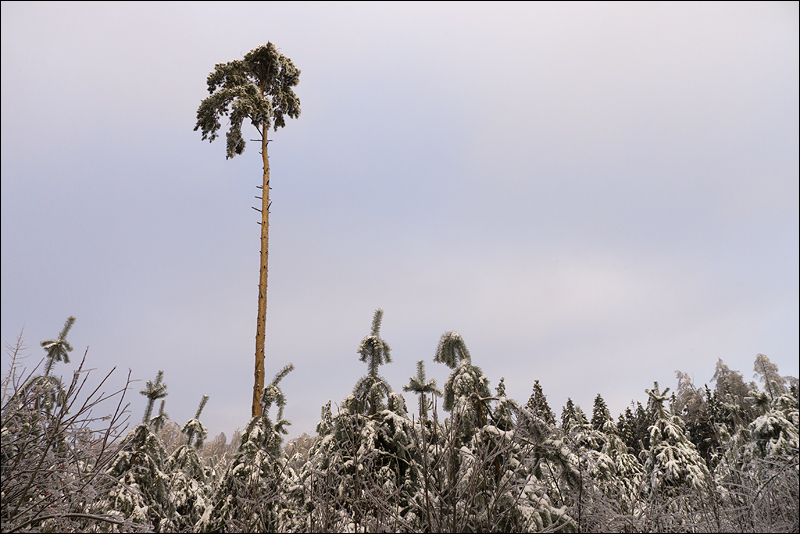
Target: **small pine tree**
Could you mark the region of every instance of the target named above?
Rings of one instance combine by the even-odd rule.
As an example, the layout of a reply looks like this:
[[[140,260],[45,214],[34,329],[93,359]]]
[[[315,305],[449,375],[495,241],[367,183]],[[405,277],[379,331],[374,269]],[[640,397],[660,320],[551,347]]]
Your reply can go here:
[[[475,431],[487,424],[488,410],[485,403],[492,398],[491,394],[488,388],[488,379],[479,367],[472,365],[470,354],[462,337],[458,332],[450,331],[442,335],[433,361],[443,363],[453,369],[444,386],[444,395],[443,408],[453,414],[454,418],[460,429],[460,437],[462,444],[468,443]]]
[[[148,402],[142,423],[133,428],[126,437],[117,456],[107,471],[109,475],[124,483],[111,491],[106,498],[97,505],[104,510],[120,510],[125,518],[138,522],[151,522],[157,531],[169,531],[175,528],[177,518],[170,492],[170,477],[166,471],[167,451],[156,433],[150,417],[154,401],[167,395],[167,385],[163,382],[163,371],[159,370],[155,381],[147,381],[147,387],[139,392],[148,398]]]
[[[48,360],[46,366],[44,376],[48,376],[54,363],[58,361],[70,362],[68,354],[73,348],[70,343],[66,341],[66,337],[75,322],[75,317],[71,316],[66,320],[64,327],[57,338],[52,340],[45,340],[41,342],[41,345],[47,353]]]
[[[681,493],[681,490],[693,490],[702,494],[710,490],[710,476],[707,466],[694,445],[685,434],[682,420],[677,416],[667,411],[664,405],[667,399],[668,388],[661,392],[656,381],[653,390],[645,389],[649,397],[648,410],[655,421],[650,428],[650,448],[646,451],[644,468],[649,484],[649,492],[651,500],[657,497],[673,497]]]
[[[602,503],[608,508],[602,516],[603,520],[609,522],[602,528],[594,528],[595,531],[624,531],[625,518],[634,514],[639,503],[640,491],[643,473],[642,466],[635,456],[629,452],[629,448],[619,434],[619,427],[610,418],[603,429],[603,445],[602,449],[590,468],[592,477],[598,484],[605,498]],[[610,459],[609,465],[601,461],[604,457]],[[622,415],[619,420],[624,420]],[[612,513],[608,514],[609,508]]]
[[[437,387],[435,380],[427,381],[423,359],[417,362],[417,376],[411,377],[408,385],[403,386],[403,390],[407,392],[412,391],[419,395],[419,408],[420,418],[423,420],[427,419],[427,412],[430,406],[430,402],[426,398],[426,393],[434,396],[441,396],[442,392]]]
[[[575,405],[569,397],[566,404],[562,409],[561,422],[562,431],[566,434],[577,427],[582,427],[590,425],[585,414],[580,407]]]
[[[737,467],[745,471],[759,460],[767,460],[771,461],[792,459],[796,460],[800,444],[798,399],[790,394],[786,393],[776,398],[773,402],[768,402],[762,415],[758,417],[746,428],[735,434],[728,449],[739,456]]]
[[[211,501],[195,527],[195,531],[208,532],[227,530],[268,532],[285,530],[283,526],[285,508],[282,502],[288,476],[287,461],[282,447],[283,435],[287,433],[286,427],[292,424],[283,418],[286,399],[278,383],[295,368],[291,363],[277,373],[273,381],[264,388],[260,401],[262,414],[252,418],[242,433],[238,448],[218,485]],[[279,407],[275,423],[269,418],[269,411],[273,403]]]
[[[182,431],[187,438],[187,445],[198,450],[202,449],[205,440],[207,436],[207,430],[199,421],[200,416],[209,398],[208,395],[203,395],[202,399],[196,412],[195,417],[187,422],[182,429]]]
[[[786,382],[785,378],[780,376],[777,365],[773,364],[766,355],[759,353],[756,357],[754,364],[755,377],[759,379],[764,386],[764,390],[768,393],[771,402],[773,400],[787,392]]]
[[[491,419],[494,425],[501,430],[505,431],[509,431],[515,428],[517,419],[521,409],[518,403],[514,400],[506,396],[504,377],[501,378],[496,389],[496,404],[492,413]]]
[[[33,376],[27,380],[19,392],[22,397],[33,395],[36,399],[34,405],[37,411],[41,410],[48,416],[52,415],[55,409],[63,405],[65,401],[67,392],[61,379],[50,375],[54,363],[60,361],[69,362],[68,352],[72,352],[73,348],[65,338],[75,321],[74,317],[70,316],[67,320],[64,327],[56,339],[41,341],[41,345],[46,352],[47,361],[44,375]]]
[[[96,504],[97,509],[105,511],[114,510],[121,512],[123,517],[138,523],[151,523],[156,531],[172,531],[175,526],[175,510],[170,493],[170,476],[165,472],[166,450],[150,424],[142,423],[132,429],[124,440],[117,456],[106,473],[123,483],[114,488]]]
[[[153,425],[154,431],[158,433],[164,426],[166,422],[169,418],[169,415],[165,411],[165,400],[162,399],[160,404],[159,411],[158,415],[151,420],[151,424]]]
[[[207,435],[207,429],[199,422],[200,415],[208,400],[208,396],[204,394],[194,418],[189,420],[181,430],[187,439],[187,443],[177,448],[167,460],[164,470],[171,476],[170,491],[176,511],[176,525],[179,531],[185,531],[193,528],[210,505],[212,490],[209,478],[212,470],[205,468],[198,454]]]
[[[751,390],[756,388],[745,383],[742,375],[737,371],[731,370],[722,360],[718,359],[712,379],[715,383],[715,392],[718,403],[731,430],[748,425],[757,415],[756,411],[749,398]]]
[[[412,422],[408,419],[403,398],[395,391],[388,395],[387,408],[372,415],[363,412],[361,403],[352,393],[343,399],[339,412],[335,415],[331,414],[330,403],[322,409],[322,419],[317,427],[320,437],[311,448],[308,459],[298,474],[298,483],[292,493],[296,508],[310,509],[309,516],[312,525],[325,525],[311,528],[308,523],[291,525],[289,530],[370,531],[377,529],[385,510],[407,510],[419,484],[419,467],[415,461],[412,443]]]
[[[592,429],[599,431],[603,430],[607,421],[611,419],[610,413],[604,400],[599,392],[594,401],[591,423]]]
[[[524,408],[520,413],[519,429],[537,440],[552,433],[556,426],[555,418],[553,412],[548,404],[539,381],[535,380],[533,391],[528,400]]]
[[[167,390],[167,385],[162,383],[163,377],[163,370],[159,370],[155,381],[147,381],[146,388],[140,391],[143,396],[147,397],[148,401],[142,423],[153,423],[150,419],[154,402],[159,399],[166,397],[168,395]]]
[[[413,455],[412,438],[413,427],[402,395],[393,391],[387,382],[378,373],[378,366],[391,361],[389,345],[379,336],[383,310],[377,310],[373,318],[371,334],[361,341],[358,352],[369,368],[369,374],[358,381],[352,393],[342,400],[338,414],[332,415],[330,402],[323,408],[317,430],[320,436],[309,452],[308,460],[299,471],[293,497],[295,506],[311,510],[308,524],[291,524],[291,529],[347,531],[378,530],[384,509],[393,510],[408,509],[416,489],[419,470]],[[424,367],[418,367],[418,381],[412,380],[412,386],[431,393],[435,385],[424,379]]]
[[[379,309],[374,312],[371,334],[362,339],[357,351],[360,355],[360,360],[368,364],[368,374],[356,383],[353,393],[360,404],[360,409],[372,416],[386,407],[384,400],[392,390],[386,380],[378,374],[379,366],[392,361],[390,356],[391,350],[387,342],[380,337],[380,328],[384,310]]]

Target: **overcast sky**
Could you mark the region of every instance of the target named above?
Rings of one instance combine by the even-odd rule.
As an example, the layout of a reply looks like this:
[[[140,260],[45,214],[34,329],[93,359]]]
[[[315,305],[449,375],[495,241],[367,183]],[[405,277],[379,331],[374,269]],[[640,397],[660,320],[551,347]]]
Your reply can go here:
[[[193,129],[209,71],[271,40],[302,72],[297,88],[303,114],[270,137],[272,197],[266,359],[267,382],[289,361],[297,368],[282,382],[291,436],[314,433],[323,404],[341,402],[367,370],[356,352],[377,307],[385,310],[381,334],[391,347],[393,361],[380,371],[399,392],[421,358],[441,388],[450,370],[432,361],[441,334],[459,330],[493,389],[504,376],[508,395],[525,403],[537,378],[557,416],[569,396],[588,413],[601,392],[615,417],[654,383],[675,388],[678,369],[709,385],[718,357],[751,381],[756,353],[766,353],[784,375],[798,376],[798,3],[399,3],[42,3],[2,2],[2,342],[13,343],[23,326],[30,368],[45,354],[38,342],[57,336],[69,314],[78,318],[70,334],[72,363],[54,368],[68,377],[85,351],[97,377],[117,365],[109,391],[132,370],[131,419],[140,422],[146,401],[138,392],[162,368],[168,388],[166,411],[180,425],[192,417],[203,394],[211,396],[202,418],[211,436],[245,427],[252,398],[259,254],[259,214],[252,210],[262,175],[258,143],[248,143],[244,155],[226,161],[224,137],[209,145]],[[405,394],[410,411],[416,412],[416,398]],[[244,139],[256,139],[256,131],[247,125]]]

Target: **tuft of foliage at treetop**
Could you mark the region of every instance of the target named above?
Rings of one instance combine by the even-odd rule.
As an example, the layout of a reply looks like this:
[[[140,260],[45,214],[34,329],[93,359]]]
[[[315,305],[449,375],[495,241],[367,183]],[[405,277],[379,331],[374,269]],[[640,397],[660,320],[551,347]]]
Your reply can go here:
[[[210,96],[203,100],[197,111],[197,121],[194,131],[201,130],[203,140],[214,141],[221,126],[220,116],[229,116],[230,127],[226,135],[226,159],[242,154],[246,144],[242,136],[242,123],[247,118],[257,129],[272,127],[276,130],[285,126],[285,117],[296,118],[300,116],[300,101],[292,88],[299,83],[300,72],[289,58],[279,52],[273,43],[269,42],[250,51],[240,60],[216,64],[214,71],[207,77],[207,86]]]

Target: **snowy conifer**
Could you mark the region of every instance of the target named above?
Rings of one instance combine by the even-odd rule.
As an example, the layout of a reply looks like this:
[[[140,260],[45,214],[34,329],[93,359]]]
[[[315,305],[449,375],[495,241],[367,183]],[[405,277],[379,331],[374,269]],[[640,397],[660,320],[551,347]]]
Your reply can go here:
[[[616,500],[618,495],[619,475],[615,458],[609,453],[614,452],[609,446],[609,440],[614,437],[615,427],[602,396],[598,394],[595,398],[591,424],[583,411],[568,398],[566,405],[562,410],[561,441],[571,454],[560,465],[560,478],[563,482],[558,495],[559,501],[568,504],[568,511],[576,521],[580,531],[596,531],[608,528],[606,523],[609,510],[616,508]],[[612,443],[627,450],[624,444],[612,441]]]
[[[611,415],[605,402],[600,393],[598,393],[594,401],[591,422],[592,429],[599,431],[603,430],[607,421],[611,419]]]
[[[800,447],[800,438],[798,434],[798,399],[791,394],[783,394],[767,406],[765,413],[754,420],[745,429],[741,429],[730,437],[727,446],[727,463],[745,471],[749,470],[756,461],[761,459],[772,460],[778,458],[796,458]]]
[[[220,118],[227,115],[229,126],[227,137],[226,160],[244,152],[245,142],[242,136],[242,123],[247,118],[258,131],[260,136],[263,171],[260,189],[261,209],[261,245],[256,336],[255,371],[251,417],[260,416],[263,410],[260,401],[264,389],[265,373],[265,357],[264,353],[266,329],[270,196],[270,170],[268,154],[268,133],[271,127],[276,130],[285,126],[285,116],[296,118],[300,113],[300,102],[292,88],[298,84],[300,72],[289,58],[280,52],[274,44],[269,42],[250,51],[240,60],[217,64],[207,78],[208,97],[203,99],[197,111],[197,123],[193,130],[202,132],[202,139],[215,140],[221,127]]]
[[[566,405],[562,408],[561,421],[561,428],[563,433],[567,434],[576,427],[582,428],[589,425],[588,419],[580,407],[574,404],[571,398],[568,398]]]
[[[652,416],[644,409],[640,402],[636,401],[635,411],[632,409],[633,403],[620,416],[617,426],[617,430],[618,434],[629,448],[631,453],[638,457],[641,451],[649,447],[649,429],[652,424],[653,420]]]
[[[295,368],[290,364],[277,373],[273,381],[264,388],[261,400],[262,414],[251,419],[242,434],[240,443],[215,492],[212,505],[208,506],[195,527],[195,531],[203,532],[220,531],[280,531],[285,520],[284,491],[287,473],[287,460],[281,446],[286,427],[292,423],[282,418],[286,400],[278,383]],[[269,410],[274,403],[278,408],[275,423],[269,416]]]
[[[733,524],[746,524],[774,531],[795,531],[800,504],[798,500],[798,459],[800,454],[798,442],[798,398],[793,395],[785,393],[769,404],[765,412],[746,427],[740,427],[730,434],[725,426],[721,425],[723,452],[714,473],[715,481],[721,497],[722,506],[729,511]]]
[[[49,375],[54,363],[58,361],[62,361],[69,363],[68,353],[72,351],[73,347],[66,341],[66,337],[75,321],[75,317],[71,316],[66,320],[64,327],[57,338],[52,340],[45,340],[40,343],[47,353],[47,362],[45,370],[45,376]]]
[[[147,382],[147,387],[139,393],[149,398],[142,423],[133,428],[126,437],[116,458],[108,469],[108,474],[121,482],[97,506],[102,510],[119,510],[125,518],[138,522],[151,522],[156,532],[167,532],[175,530],[177,517],[170,492],[170,477],[165,471],[167,454],[163,444],[154,431],[149,418],[155,400],[166,396],[167,387],[163,381],[163,371],[159,371],[156,380]]]
[[[337,531],[397,529],[399,524],[409,524],[403,517],[411,507],[410,501],[417,490],[419,477],[412,442],[412,423],[408,416],[404,399],[377,373],[378,365],[391,361],[388,343],[380,337],[382,310],[377,310],[373,318],[371,334],[363,339],[358,350],[362,361],[368,364],[368,375],[359,380],[352,393],[343,399],[337,413],[333,416],[329,404],[323,408],[321,420],[317,428],[320,437],[310,450],[308,460],[299,473],[300,488],[292,494],[297,506],[308,511],[305,524],[301,528],[308,530],[332,530]],[[422,379],[424,389],[431,385]]]
[[[435,396],[441,396],[442,392],[437,387],[435,380],[427,380],[425,372],[424,361],[420,359],[417,363],[417,375],[410,377],[408,385],[403,386],[404,391],[411,391],[419,395],[419,413],[421,419],[427,419],[428,409],[432,406],[426,397],[426,393]]]
[[[786,379],[779,375],[777,366],[771,362],[766,355],[759,353],[756,357],[754,365],[755,376],[760,379],[771,401],[783,394],[788,392],[786,385]]]
[[[754,383],[746,384],[741,373],[730,369],[722,360],[718,359],[712,380],[716,382],[714,391],[720,408],[722,417],[726,422],[729,431],[748,425],[757,415],[749,399],[750,392],[757,389]]]
[[[100,510],[118,510],[122,516],[137,523],[151,523],[156,532],[169,532],[175,529],[175,512],[169,491],[170,485],[170,477],[165,471],[166,451],[150,425],[142,423],[133,428],[123,442],[121,450],[108,470],[109,475],[120,481],[96,507]]]
[[[198,454],[207,435],[207,430],[198,419],[208,399],[208,395],[204,395],[194,418],[189,420],[184,426],[182,430],[187,439],[187,443],[178,447],[167,460],[165,466],[165,471],[170,477],[170,492],[176,511],[176,526],[179,531],[191,530],[209,506],[212,489],[210,482],[211,470],[204,468],[203,463]]]
[[[539,380],[535,380],[532,393],[525,407],[536,416],[542,419],[549,425],[555,426],[555,417],[548,403],[541,386]]]
[[[520,407],[516,400],[506,397],[504,378],[502,376],[496,388],[496,403],[492,413],[491,420],[495,426],[502,430],[507,431],[511,430],[516,426],[516,422],[520,411]]]
[[[188,445],[193,447],[198,450],[202,448],[207,435],[207,429],[200,423],[199,418],[209,398],[208,395],[204,395],[201,400],[200,404],[194,418],[188,421],[184,426],[182,430],[187,439]]]
[[[475,431],[487,424],[488,412],[486,401],[492,397],[488,387],[488,379],[480,368],[472,364],[470,354],[463,339],[459,333],[454,331],[448,331],[441,336],[434,360],[443,363],[453,369],[444,386],[444,395],[443,408],[447,411],[451,412],[454,424],[458,426],[461,445],[468,443]]]
[[[614,513],[620,516],[628,515],[633,513],[640,497],[640,493],[643,474],[643,469],[641,464],[625,443],[621,437],[617,435],[617,427],[610,418],[604,425],[605,443],[602,452],[610,458],[614,465],[614,473],[609,482],[602,488],[612,506]]]
[[[148,400],[147,406],[143,418],[143,423],[152,424],[152,422],[150,418],[155,400],[161,399],[167,396],[167,385],[162,383],[163,377],[163,370],[159,370],[155,381],[147,381],[146,388],[140,391],[140,394],[144,395]],[[163,404],[161,410],[163,413]]]
[[[374,314],[372,323],[371,334],[362,339],[357,350],[360,356],[360,360],[368,364],[368,374],[358,381],[353,391],[355,398],[360,402],[360,410],[373,415],[386,407],[384,400],[391,393],[391,388],[383,377],[379,375],[378,370],[379,366],[391,362],[390,349],[388,343],[380,337],[380,328],[384,310],[378,309]]]
[[[41,345],[46,353],[45,375],[31,375],[16,394],[18,398],[26,398],[31,394],[36,398],[35,403],[36,413],[51,416],[58,407],[62,406],[66,398],[66,389],[61,379],[50,374],[55,362],[63,361],[69,363],[68,353],[74,349],[66,339],[68,333],[75,321],[75,317],[69,316],[59,336],[55,339],[41,341]],[[35,429],[38,425],[33,424],[31,428]]]
[[[461,531],[525,532],[540,531],[571,531],[577,525],[565,506],[554,504],[550,497],[550,484],[537,476],[541,460],[537,455],[553,444],[535,444],[519,435],[514,427],[506,430],[489,423],[474,433],[469,444],[459,450],[458,467],[454,488],[449,488],[455,495],[455,526]],[[511,413],[510,399],[499,397],[501,415]]]
[[[159,411],[158,415],[152,418],[151,423],[155,432],[158,433],[164,426],[166,422],[169,418],[169,415],[165,411],[165,400],[162,399],[160,404]]]
[[[653,510],[664,509],[672,513],[661,517],[656,524],[659,530],[670,528],[681,528],[686,517],[690,517],[692,511],[703,504],[702,498],[708,495],[711,490],[711,479],[707,466],[694,445],[685,434],[682,419],[668,411],[664,406],[669,388],[661,392],[656,381],[653,390],[645,389],[649,397],[648,410],[655,420],[650,429],[650,447],[643,452],[648,501]]]
[[[714,425],[713,417],[708,403],[706,391],[695,387],[689,375],[680,371],[676,371],[678,383],[674,413],[679,414],[684,424],[687,436],[695,446],[711,470],[716,460],[719,443],[718,433]]]
[[[378,529],[384,521],[398,521],[410,505],[410,501],[418,485],[418,471],[413,456],[411,422],[407,417],[405,403],[399,394],[392,392],[389,396],[386,408],[374,414],[362,413],[363,403],[351,393],[344,399],[336,416],[323,407],[323,419],[318,426],[320,438],[311,448],[308,460],[299,474],[300,487],[295,493],[296,506],[308,511],[307,521],[302,528],[341,531]]]

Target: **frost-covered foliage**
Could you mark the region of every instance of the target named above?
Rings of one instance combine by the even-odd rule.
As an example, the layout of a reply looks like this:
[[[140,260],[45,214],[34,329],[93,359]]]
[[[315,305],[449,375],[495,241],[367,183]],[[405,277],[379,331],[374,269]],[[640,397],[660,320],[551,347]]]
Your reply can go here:
[[[651,518],[659,530],[685,530],[692,513],[700,513],[706,504],[704,496],[710,496],[712,488],[710,472],[707,465],[685,433],[683,422],[679,416],[667,410],[665,406],[668,388],[661,393],[657,382],[652,390],[646,390],[649,397],[648,410],[654,419],[654,423],[650,428],[650,442],[649,449],[640,453],[644,463],[645,488],[642,498],[648,501],[656,512]]]
[[[286,125],[284,115],[296,119],[300,113],[300,102],[292,88],[298,84],[300,72],[289,58],[280,52],[274,44],[269,42],[248,52],[243,59],[215,65],[215,70],[209,74],[207,81],[209,96],[201,102],[197,112],[197,121],[194,131],[201,130],[203,140],[214,141],[221,126],[220,118],[228,115],[230,126],[227,136],[226,158],[231,158],[244,152],[245,144],[242,134],[242,122],[247,119],[260,130],[264,127],[265,133],[273,126],[275,130]]]
[[[53,365],[56,362],[63,361],[65,364],[70,362],[68,354],[73,348],[70,343],[66,341],[66,337],[75,322],[75,317],[70,316],[65,323],[64,327],[56,339],[49,340],[45,340],[40,343],[47,354],[47,361],[45,371],[45,376],[49,375]]]
[[[166,471],[170,479],[170,496],[176,511],[175,524],[177,531],[191,530],[203,515],[208,507],[212,496],[211,469],[204,466],[195,449],[187,445],[182,445],[167,459]]]
[[[557,424],[537,381],[525,406],[508,397],[503,377],[490,395],[489,380],[474,364],[461,336],[450,331],[441,338],[435,358],[453,369],[445,387],[446,418],[441,419],[434,382],[426,378],[422,361],[406,389],[421,396],[418,414],[409,414],[404,397],[387,386],[373,403],[372,391],[357,389],[334,408],[330,401],[322,409],[316,436],[305,435],[284,447],[286,398],[278,384],[293,368],[287,365],[262,392],[262,412],[228,440],[223,434],[209,441],[200,417],[207,398],[183,427],[150,414],[123,439],[113,440],[122,409],[119,405],[106,431],[93,426],[106,418],[90,416],[76,399],[84,376],[81,365],[68,386],[54,374],[4,379],[2,411],[2,531],[313,532],[635,532],[643,531],[790,532],[798,531],[798,388],[782,386],[763,354],[756,362],[773,394],[751,382],[745,395],[739,375],[718,362],[716,388],[696,388],[685,373],[679,373],[676,395],[656,386],[647,392],[647,409],[635,401],[615,422],[600,394],[596,397],[590,422],[581,408],[569,399]],[[142,392],[153,402],[167,389],[159,376]],[[389,347],[379,338],[380,315],[369,337],[373,347]],[[375,377],[377,351],[360,351]]]
[[[264,390],[262,396],[262,414],[252,418],[243,432],[236,452],[217,485],[209,502],[204,502],[208,493],[203,494],[204,511],[194,527],[197,532],[228,532],[249,531],[268,532],[284,530],[281,526],[291,518],[292,513],[283,503],[285,490],[293,476],[282,448],[283,435],[288,431],[284,428],[292,423],[282,418],[286,400],[278,384],[294,367],[290,364],[281,370]],[[278,406],[276,421],[272,421],[268,413],[273,403]]]
[[[643,479],[643,468],[634,455],[630,453],[624,442],[616,433],[616,427],[612,420],[607,420],[602,430],[605,438],[601,452],[612,461],[613,467],[609,466],[610,477],[606,478],[601,485],[601,490],[606,497],[610,508],[614,513],[616,517],[630,515],[636,510]],[[609,525],[609,530],[613,530],[612,525]]]
[[[323,409],[317,429],[319,437],[308,453],[308,459],[299,473],[292,493],[296,506],[306,511],[292,527],[301,530],[326,530],[343,531],[374,530],[383,524],[393,524],[392,530],[408,528],[406,514],[411,505],[409,501],[418,482],[419,472],[414,462],[410,421],[404,398],[393,390],[377,373],[378,365],[391,362],[389,345],[379,334],[383,312],[377,309],[373,318],[371,334],[363,339],[358,349],[361,360],[368,364],[368,375],[357,382],[353,392],[344,399],[336,415],[332,414],[330,402]]]
[[[158,371],[156,381],[147,381],[147,387],[139,393],[149,398],[142,423],[133,428],[122,442],[119,452],[107,471],[108,476],[118,481],[117,485],[103,498],[92,504],[93,509],[105,511],[113,510],[119,512],[122,517],[137,523],[150,523],[157,532],[170,532],[176,529],[177,516],[173,496],[171,492],[170,476],[166,471],[166,463],[168,455],[163,443],[156,433],[156,426],[162,427],[166,418],[150,418],[154,401],[167,395],[167,387],[163,381],[163,371]]]
[[[186,438],[186,444],[180,445],[166,460],[165,471],[170,477],[170,496],[176,512],[175,525],[178,531],[191,530],[203,515],[208,507],[212,492],[212,487],[210,483],[213,472],[212,468],[204,466],[198,452],[202,447],[208,432],[199,420],[200,415],[209,397],[204,395],[194,418],[189,420],[184,426],[182,431]]]
[[[462,337],[458,332],[450,331],[441,336],[434,360],[443,363],[453,369],[444,386],[443,403],[444,410],[458,414],[458,432],[461,446],[468,443],[476,431],[488,423],[487,402],[492,398],[488,385],[490,380],[484,374],[480,367],[471,364],[471,356]]]
[[[410,499],[419,481],[419,470],[414,460],[411,433],[412,421],[408,418],[404,400],[398,393],[390,393],[388,407],[371,416],[360,413],[358,401],[352,394],[345,398],[339,411],[334,417],[327,408],[323,410],[323,419],[318,426],[320,437],[309,452],[308,460],[299,474],[299,484],[295,496],[299,503],[308,513],[300,529],[344,531],[366,529],[372,530],[383,521],[394,521],[403,516],[410,506]],[[394,528],[404,528],[401,520]]]
[[[740,426],[730,429],[724,424],[720,425],[723,443],[720,461],[713,473],[721,506],[730,512],[730,522],[738,530],[757,530],[759,525],[769,525],[773,531],[797,531],[800,512],[798,449],[798,399],[795,392],[781,395],[771,402],[764,413],[745,427]]]
[[[279,524],[281,509],[279,503],[282,491],[286,459],[278,446],[277,453],[272,443],[277,439],[274,427],[267,417],[257,416],[252,418],[243,432],[241,441],[238,449],[216,488],[213,497],[211,506],[207,506],[203,515],[196,525],[195,530],[203,532],[257,531],[261,532],[281,530]]]
[[[77,521],[71,514],[84,511],[87,504],[93,502],[99,492],[107,492],[112,482],[103,475],[114,453],[113,436],[118,432],[122,414],[118,412],[109,418],[106,436],[90,428],[100,421],[91,416],[91,406],[102,400],[102,396],[92,395],[90,399],[70,412],[65,408],[79,395],[82,384],[78,382],[78,370],[71,386],[66,390],[62,407],[50,413],[37,405],[37,388],[26,388],[17,392],[3,405],[1,465],[2,469],[3,531],[14,526],[51,528],[55,530],[84,529],[97,521],[118,522],[115,515],[100,511],[94,513],[100,518],[92,521],[87,517]]]
[[[409,384],[403,386],[403,390],[407,392],[413,392],[419,395],[419,417],[426,420],[428,416],[428,410],[432,408],[432,401],[429,401],[426,395],[437,396],[441,396],[442,392],[437,387],[436,380],[428,380],[426,377],[424,362],[422,359],[417,362],[417,375],[409,378]]]
[[[385,400],[391,392],[392,388],[385,379],[378,373],[379,366],[391,362],[391,350],[389,345],[380,335],[380,328],[384,310],[378,309],[374,314],[372,323],[371,334],[362,339],[357,350],[361,361],[368,364],[368,373],[358,381],[353,390],[353,394],[358,403],[358,411],[372,415],[386,408]]]
[[[473,434],[469,445],[461,448],[458,463],[458,481],[456,488],[464,515],[462,530],[477,531],[525,532],[547,530],[572,531],[577,525],[564,505],[557,505],[550,497],[550,485],[540,467],[543,457],[540,453],[550,448],[549,436],[533,436],[522,428],[518,433],[517,424],[521,411],[519,404],[505,395],[504,378],[497,386],[494,406],[490,412],[490,421]]]
[[[657,382],[652,390],[646,390],[650,398],[649,408],[656,421],[650,428],[650,447],[646,454],[644,466],[649,485],[649,494],[651,498],[657,495],[671,496],[687,488],[700,492],[708,491],[710,478],[706,464],[697,452],[696,448],[685,435],[682,420],[677,415],[669,413],[663,405],[666,398],[666,390],[660,394]]]
[[[568,398],[566,405],[562,408],[561,421],[561,428],[564,433],[568,433],[573,429],[581,429],[587,426],[589,422],[585,414],[580,407],[574,404],[571,398]]]
[[[159,399],[162,399],[168,395],[167,390],[167,385],[162,382],[164,373],[163,370],[159,370],[155,381],[147,381],[146,388],[140,391],[141,395],[145,396],[148,400],[147,406],[143,418],[143,423],[156,424],[156,430],[163,426],[164,416],[164,402],[162,401],[160,412],[161,415],[153,420],[150,418],[154,402]]]
[[[597,394],[594,401],[592,416],[591,421],[591,425],[594,430],[602,430],[607,422],[611,419],[611,415],[603,398],[600,394]]]
[[[122,443],[121,449],[106,473],[120,482],[106,497],[95,504],[98,510],[118,510],[123,517],[136,522],[147,522],[152,524],[155,531],[168,532],[175,530],[175,508],[170,489],[170,476],[165,470],[167,455],[163,444],[150,424],[142,423],[132,429]]]
[[[101,391],[114,370],[108,373],[99,383],[85,388],[92,372],[84,369],[86,354],[72,374],[72,381],[66,386],[61,378],[51,374],[54,361],[70,362],[65,353],[54,351],[53,342],[67,348],[65,336],[74,320],[71,316],[57,341],[42,342],[42,346],[48,351],[47,375],[26,374],[22,367],[24,345],[20,334],[15,345],[9,347],[11,362],[2,382],[2,423],[0,431],[0,494],[2,501],[0,524],[1,531],[85,531],[98,528],[132,531],[142,526],[124,520],[113,510],[91,510],[90,505],[113,489],[115,482],[104,474],[120,445],[116,443],[127,418],[122,402],[128,385],[110,394]],[[108,416],[95,413],[109,408]]]

